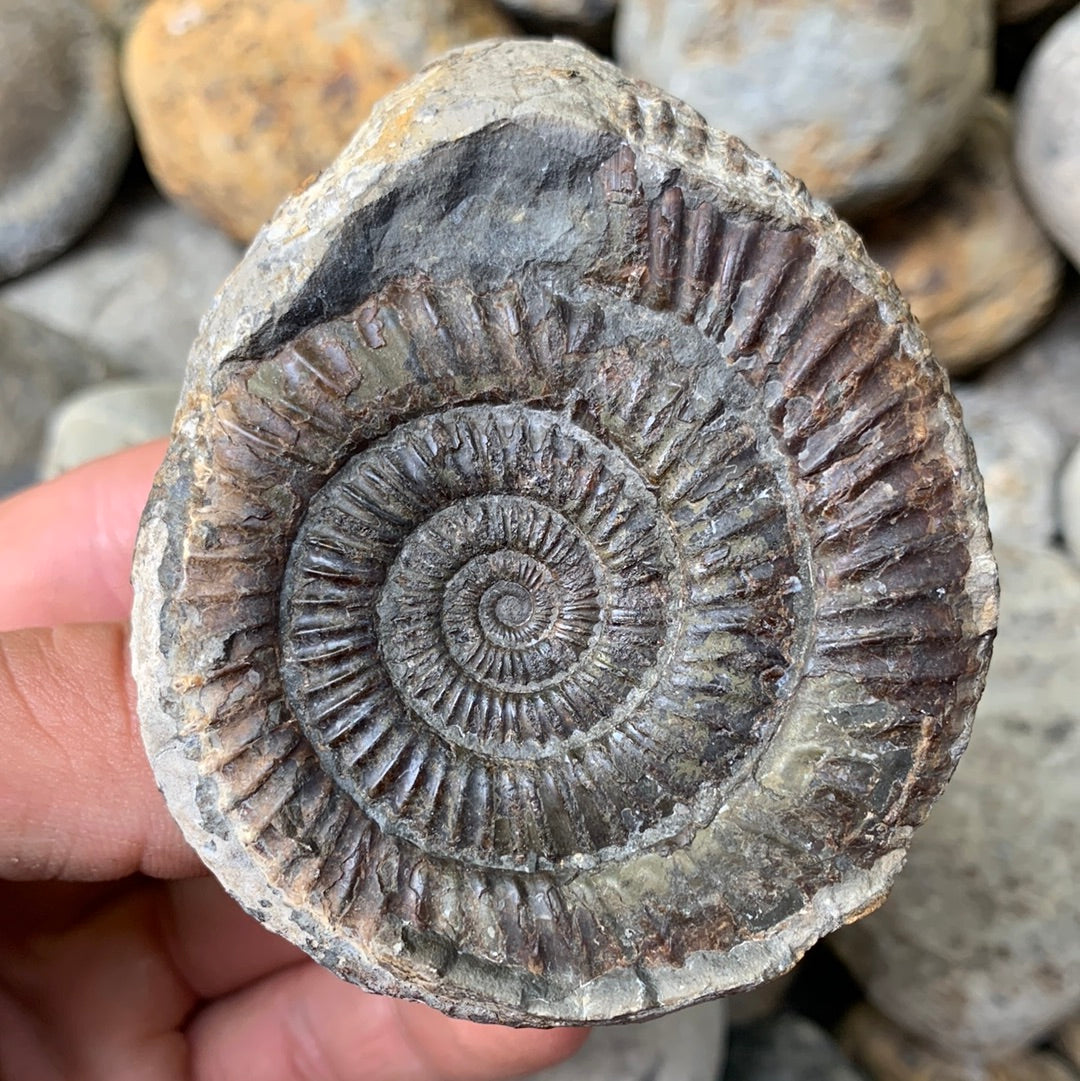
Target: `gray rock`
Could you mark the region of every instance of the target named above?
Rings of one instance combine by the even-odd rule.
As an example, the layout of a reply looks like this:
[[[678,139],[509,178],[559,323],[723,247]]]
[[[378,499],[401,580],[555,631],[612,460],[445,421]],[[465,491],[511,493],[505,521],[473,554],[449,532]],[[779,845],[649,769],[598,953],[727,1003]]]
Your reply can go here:
[[[131,150],[132,136],[120,89],[115,45],[92,13],[74,0],[0,0],[0,197],[0,280],[20,274],[68,248],[104,210],[120,179]]]
[[[1052,1029],[1080,1005],[1080,715],[1075,673],[1080,649],[1080,572],[1061,554],[1000,546],[997,550],[1001,581],[1001,622],[993,662],[970,745],[948,790],[912,844],[908,861],[883,908],[830,940],[863,986],[869,999],[895,1022],[953,1058],[1005,1056]]]
[[[732,1029],[723,1081],[864,1081],[864,1076],[851,1063],[828,1033],[810,1020],[795,1014],[785,1014],[770,1020]]]
[[[1080,1071],[1080,1013],[1076,1013],[1068,1019],[1054,1035],[1054,1045],[1072,1066]]]
[[[1058,490],[1058,508],[1060,528],[1065,545],[1074,560],[1080,561],[1080,446],[1074,449],[1061,473]]]
[[[992,535],[996,543],[1006,542],[1036,547],[1050,545],[1058,531],[1056,483],[1066,448],[1065,440],[1046,419],[1001,394],[978,386],[959,384],[953,388],[963,409],[965,427],[972,439],[983,478]]]
[[[1048,420],[1070,447],[1080,440],[1080,365],[1080,294],[1074,288],[1065,298],[1051,321],[1026,342],[986,369],[978,385],[998,400],[1030,415]]]
[[[601,22],[615,11],[617,0],[501,0],[502,5],[514,14],[556,23],[589,26]]]
[[[93,459],[169,434],[180,391],[179,382],[110,381],[78,393],[61,404],[49,422],[39,472],[43,479],[48,479]]]
[[[856,4],[841,0],[775,0],[765,5],[754,0],[623,0],[616,22],[616,57],[629,72],[665,87],[702,112],[708,121],[730,132],[805,181],[812,192],[852,214],[909,193],[927,179],[959,143],[976,102],[989,83],[993,17],[987,0],[910,0]]]
[[[945,1057],[933,1048],[924,1045],[867,1005],[863,1004],[853,1009],[841,1026],[840,1039],[843,1047],[874,1081],[1078,1081],[1077,1076],[1064,1059],[1051,1051],[1024,1048],[1003,1058],[985,1062],[979,1059],[959,1061]]]
[[[722,1074],[725,1053],[726,1013],[725,1003],[721,1000],[699,1005],[656,1020],[634,1025],[601,1027],[594,1029],[582,1049],[567,1062],[529,1076],[525,1081],[716,1081]]]
[[[999,24],[1009,24],[1021,22],[1033,18],[1038,15],[1070,6],[1076,0],[997,0],[997,16]]]
[[[726,1000],[728,1007],[728,1016],[731,1024],[741,1026],[764,1020],[778,1013],[783,1007],[797,971],[793,970],[778,978],[767,982],[748,991],[730,996]]]
[[[89,4],[116,33],[123,35],[132,25],[143,7],[147,4],[148,0],[88,0]]]
[[[116,205],[86,240],[63,260],[0,288],[0,302],[21,310],[108,353],[132,369],[155,378],[179,378],[202,315],[220,284],[239,259],[240,247],[220,233],[165,202],[148,186],[137,189]]]
[[[0,495],[34,479],[44,431],[49,417],[59,402],[77,390],[101,380],[113,370],[105,357],[86,345],[20,314],[0,307]]]
[[[1022,184],[1035,211],[1051,234],[1074,264],[1080,267],[1080,109],[1076,106],[1080,98],[1080,7],[1057,21],[1040,43],[1024,72],[1017,91],[1016,157]]]

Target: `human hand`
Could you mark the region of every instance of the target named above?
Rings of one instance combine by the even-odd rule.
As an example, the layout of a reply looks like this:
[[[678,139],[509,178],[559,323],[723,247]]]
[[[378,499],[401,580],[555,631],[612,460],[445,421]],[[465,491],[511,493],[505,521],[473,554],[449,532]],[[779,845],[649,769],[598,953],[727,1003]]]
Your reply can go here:
[[[423,1006],[367,994],[339,980],[242,912],[207,874],[169,816],[142,751],[128,667],[124,621],[130,610],[129,568],[137,521],[165,448],[162,441],[104,459],[0,503],[0,1076],[17,1081],[475,1081],[520,1076],[561,1059],[580,1046],[584,1032],[513,1030],[454,1021]]]

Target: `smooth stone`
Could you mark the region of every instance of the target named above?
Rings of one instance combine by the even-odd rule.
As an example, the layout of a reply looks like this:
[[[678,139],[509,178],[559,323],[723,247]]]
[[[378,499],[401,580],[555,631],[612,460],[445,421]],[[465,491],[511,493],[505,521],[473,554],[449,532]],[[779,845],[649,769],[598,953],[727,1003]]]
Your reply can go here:
[[[984,485],[992,535],[996,543],[1005,542],[1035,547],[1050,546],[1058,532],[1057,477],[1066,452],[1065,442],[1050,423],[1026,408],[976,385],[954,384],[953,389],[963,409],[965,427],[972,439]]]
[[[89,4],[108,25],[117,33],[122,35],[128,31],[141,11],[149,0],[88,0]]]
[[[42,479],[49,479],[89,461],[169,434],[180,393],[180,382],[110,381],[71,396],[59,406],[50,420],[43,447],[39,472]]]
[[[854,1060],[865,1069],[873,1081],[1078,1081],[1077,1076],[1065,1061],[1051,1051],[1023,1050],[1004,1059],[992,1062],[958,1062],[947,1059],[915,1040],[870,1007],[864,1005],[855,1008],[844,1021],[840,1033],[841,1043]]]
[[[1000,624],[986,690],[977,712],[971,744],[937,807],[914,837],[906,865],[882,909],[829,939],[871,1000],[887,1016],[952,1059],[1005,1057],[1046,1033],[1080,1007],[1080,699],[1075,682],[1080,653],[1080,570],[1057,552],[996,545],[1002,591]]]
[[[4,406],[4,416],[0,428],[0,495],[34,480],[47,421],[59,402],[77,390],[102,380],[115,370],[106,357],[82,342],[69,337],[15,311],[0,306],[0,401]]]
[[[524,1081],[717,1081],[722,1075],[726,1046],[727,1020],[724,1000],[716,1000],[688,1008],[652,1021],[631,1025],[600,1026],[594,1029],[580,1051],[564,1063],[528,1076]]]
[[[200,320],[221,283],[240,258],[239,246],[219,232],[167,203],[147,185],[125,196],[87,238],[64,259],[0,288],[0,302],[26,313],[116,358],[124,367],[154,378],[179,379]]]
[[[997,14],[998,22],[1002,24],[1010,24],[1025,21],[1057,8],[1064,8],[1076,0],[997,0]]]
[[[1072,1016],[1057,1031],[1054,1035],[1053,1042],[1055,1047],[1075,1069],[1080,1070],[1080,1012]]]
[[[100,215],[116,190],[131,152],[131,131],[121,93],[114,44],[95,16],[75,0],[0,0],[0,281],[23,273],[67,249]]]
[[[616,0],[501,0],[502,5],[514,14],[551,23],[569,25],[592,26],[610,17],[616,9]]]
[[[981,389],[1012,408],[1026,410],[1029,415],[1049,421],[1070,447],[1080,440],[1080,351],[1080,294],[1074,286],[1067,293],[1051,320],[1025,342],[982,371],[978,383]]]
[[[1060,477],[1058,492],[1058,504],[1061,532],[1065,545],[1074,560],[1080,562],[1080,447],[1076,447],[1069,457]]]
[[[1012,126],[1009,108],[1003,98],[987,98],[981,102],[960,148],[947,161],[922,195],[912,202],[872,219],[862,230],[869,254],[892,274],[930,340],[938,359],[950,372],[963,373],[986,362],[1020,341],[1048,316],[1059,294],[1064,268],[1063,260],[1027,207],[1018,189],[1012,162]]]
[[[1016,95],[1017,120],[1015,149],[1020,178],[1031,205],[1047,229],[1074,264],[1080,268],[1080,89],[1080,10],[1079,6],[1058,20],[1039,44],[1024,71]]]
[[[904,197],[919,187],[960,143],[972,112],[990,82],[993,17],[989,0],[883,0],[854,4],[849,0],[770,0],[622,0],[616,20],[616,58],[632,74],[661,85],[702,112],[710,122],[744,139],[749,145],[804,181],[813,193],[852,215]]]
[[[797,973],[795,968],[780,977],[766,982],[748,991],[730,996],[726,999],[729,1021],[732,1026],[743,1026],[772,1017],[782,1010]]]
[[[174,199],[241,240],[249,240],[288,194],[330,163],[383,95],[448,48],[482,38],[511,35],[512,27],[488,0],[285,0],[152,0],[131,31],[124,52],[124,82],[144,157],[158,185]]]
[[[791,1013],[747,1026],[733,1027],[729,1042],[726,1068],[722,1081],[865,1081],[864,1075],[855,1067],[828,1033],[813,1022],[796,1014]]]

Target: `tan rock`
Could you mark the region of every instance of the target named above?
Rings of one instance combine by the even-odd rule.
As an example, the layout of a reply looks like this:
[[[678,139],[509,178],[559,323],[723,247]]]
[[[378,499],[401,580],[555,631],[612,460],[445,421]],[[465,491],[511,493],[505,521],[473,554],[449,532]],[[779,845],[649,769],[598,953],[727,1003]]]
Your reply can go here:
[[[1063,8],[1074,0],[997,0],[997,15],[999,23],[1008,24],[1021,22],[1057,8]]]
[[[126,32],[134,22],[140,11],[147,5],[147,0],[87,0],[88,6],[95,10],[108,25],[115,31],[121,34]]]
[[[444,50],[471,40],[510,33],[510,26],[487,0],[349,0],[152,0],[132,30],[124,55],[124,83],[145,158],[154,178],[167,193],[238,238],[249,240],[287,194],[332,161],[379,98]]]
[[[995,357],[1024,337],[1049,314],[1060,289],[1065,264],[1026,206],[1018,190],[1011,159],[1011,117],[1003,99],[987,98],[982,102],[960,149],[950,157],[922,196],[902,207],[872,220],[862,230],[870,254],[891,272],[929,337],[938,359],[952,372],[964,372]]]
[[[1054,1045],[1076,1069],[1080,1070],[1080,1013],[1073,1016],[1059,1029],[1054,1038]]]
[[[1080,11],[1078,7],[1058,20],[1041,42],[1023,74],[1017,93],[1016,156],[1021,182],[1034,210],[1068,257],[1080,268],[1080,78]]]
[[[734,134],[803,180],[812,192],[850,214],[905,197],[924,183],[960,142],[973,108],[989,83],[993,14],[988,0],[769,0],[622,0],[616,22],[616,57],[629,72],[666,88],[702,112],[709,122]]]
[[[1067,1063],[1053,1053],[1042,1051],[1025,1051],[993,1063],[951,1061],[919,1043],[870,1007],[864,1005],[855,1008],[844,1021],[840,1034],[841,1044],[854,1061],[868,1072],[873,1081],[1078,1081],[1077,1076]]]

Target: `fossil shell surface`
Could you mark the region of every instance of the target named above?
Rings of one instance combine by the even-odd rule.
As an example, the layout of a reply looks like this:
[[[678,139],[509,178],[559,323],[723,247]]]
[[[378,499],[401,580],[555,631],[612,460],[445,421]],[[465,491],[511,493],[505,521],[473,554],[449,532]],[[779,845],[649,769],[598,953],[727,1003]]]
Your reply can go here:
[[[944,377],[890,280],[867,260],[855,235],[792,180],[684,107],[572,45],[511,41],[452,53],[387,100],[334,165],[265,227],[209,312],[194,350],[172,444],[143,521],[136,560],[133,650],[145,742],[170,808],[205,861],[248,910],[348,979],[472,1018],[528,1025],[650,1016],[780,974],[820,936],[881,901],[916,827],[952,771],[984,680],[995,616],[995,580],[977,471]]]

